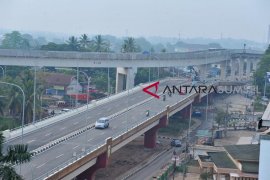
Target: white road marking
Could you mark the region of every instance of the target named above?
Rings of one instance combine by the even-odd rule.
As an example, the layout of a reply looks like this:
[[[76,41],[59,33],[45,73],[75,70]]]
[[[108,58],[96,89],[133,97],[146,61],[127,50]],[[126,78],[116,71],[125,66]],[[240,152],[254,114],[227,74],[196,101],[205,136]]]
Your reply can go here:
[[[80,146],[78,145],[72,148],[75,149]]]
[[[62,154],[56,157],[57,158],[58,158],[64,155],[65,154]]]
[[[122,121],[122,124],[126,123],[126,121]]]
[[[91,137],[88,141],[88,142],[94,139],[92,138]]]
[[[37,168],[39,168],[45,165],[47,162],[44,163],[36,167]]]
[[[72,124],[75,125],[79,123],[78,121],[74,123]]]
[[[53,133],[48,133],[44,136],[48,136],[52,134]]]
[[[105,133],[103,132],[101,133],[99,134],[102,135]]]
[[[66,129],[66,127],[62,127],[62,128],[59,129],[62,130]]]
[[[35,141],[36,140],[31,140],[26,143],[28,144]]]

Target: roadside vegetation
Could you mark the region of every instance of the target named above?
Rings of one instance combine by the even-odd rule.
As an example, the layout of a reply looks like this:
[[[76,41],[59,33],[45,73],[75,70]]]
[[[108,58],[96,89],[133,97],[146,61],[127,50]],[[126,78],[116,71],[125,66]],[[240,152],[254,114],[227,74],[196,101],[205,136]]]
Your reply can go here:
[[[270,44],[267,50],[266,50],[264,55],[260,62],[259,62],[258,66],[259,66],[256,71],[254,75],[255,79],[255,83],[258,87],[260,92],[263,92],[263,90],[265,82],[266,72],[270,72]],[[270,87],[268,79],[266,81],[268,82],[266,88],[266,96],[270,97]]]
[[[169,122],[167,127],[159,129],[159,134],[171,136],[175,136],[175,137],[179,136],[188,129],[189,123],[189,118],[185,118],[181,117],[180,112],[178,112],[169,118]],[[194,120],[191,121],[191,127],[194,123]]]
[[[23,144],[11,145],[7,148],[7,150],[5,154],[2,152],[3,142],[4,144],[4,138],[2,132],[0,132],[0,179],[3,180],[19,180],[23,179],[15,170],[14,165],[23,164],[21,163],[29,162],[31,159],[31,155],[28,151],[28,146]]]

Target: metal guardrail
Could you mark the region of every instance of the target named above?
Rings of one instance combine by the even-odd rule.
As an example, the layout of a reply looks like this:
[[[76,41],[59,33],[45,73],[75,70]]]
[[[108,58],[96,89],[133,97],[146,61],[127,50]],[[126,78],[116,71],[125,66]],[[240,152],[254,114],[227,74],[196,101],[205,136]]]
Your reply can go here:
[[[101,142],[103,143],[100,143],[90,148],[86,149],[85,150],[85,151],[79,154],[56,167],[50,171],[46,173],[35,179],[36,180],[45,179],[57,172],[72,164],[86,156],[95,151],[101,148],[107,144],[105,142]]]

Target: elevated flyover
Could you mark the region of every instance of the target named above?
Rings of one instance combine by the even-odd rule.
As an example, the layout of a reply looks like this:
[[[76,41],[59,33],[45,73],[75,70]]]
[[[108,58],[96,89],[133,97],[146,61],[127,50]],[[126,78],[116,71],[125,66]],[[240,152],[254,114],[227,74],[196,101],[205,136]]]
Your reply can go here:
[[[19,66],[37,66],[44,67],[42,66],[53,67],[116,67],[173,67],[195,65],[201,65],[206,63],[204,60],[207,59],[207,64],[216,63],[232,58],[249,58],[256,59],[260,58],[263,53],[262,51],[246,50],[244,53],[242,49],[225,49],[213,51],[199,51],[179,53],[154,53],[150,54],[134,53],[104,53],[82,52],[53,51],[26,50],[0,49],[0,65]]]
[[[116,79],[116,92],[120,92],[124,89],[129,89],[134,87],[134,82],[135,76],[139,67],[175,67],[198,66],[203,77],[206,76],[207,72],[212,64],[220,64],[221,70],[221,76],[222,78],[226,77],[227,67],[230,66],[233,80],[237,74],[239,80],[245,73],[245,75],[249,77],[252,70],[256,69],[258,63],[264,52],[259,51],[238,49],[221,49],[178,53],[153,53],[149,54],[135,53],[105,53],[83,52],[50,51],[24,50],[0,49],[0,65],[16,66],[49,67],[90,67],[117,68]],[[246,63],[246,69],[244,74],[244,65]],[[123,83],[125,79],[126,83]]]
[[[193,93],[183,95],[175,94],[171,96],[166,95],[166,100],[154,98],[147,95],[147,98],[142,98],[142,103],[130,107],[126,104],[121,104],[124,108],[128,108],[124,112],[112,118],[110,122],[110,128],[104,130],[90,129],[52,147],[45,151],[34,156],[31,162],[21,165],[21,170],[22,174],[25,179],[71,179],[78,176],[80,180],[87,177],[91,179],[94,175],[96,170],[106,166],[109,160],[110,154],[114,152],[123,146],[142,134],[145,134],[145,147],[150,148],[155,147],[157,129],[166,126],[168,122],[168,117],[179,111],[185,111],[186,118],[188,118],[190,113],[190,105],[193,101],[195,103],[200,101],[201,94]],[[171,80],[165,83],[169,83],[175,85],[185,84],[183,81],[175,80]],[[130,101],[133,96],[137,99],[134,95],[130,95],[130,97],[125,97],[126,101]],[[146,110],[150,110],[150,115],[146,117],[145,112]],[[77,121],[85,127],[85,121]],[[91,121],[93,122],[97,119],[90,117]],[[101,110],[102,114],[99,116],[105,116],[104,112]],[[162,92],[162,87],[159,86],[160,92]],[[19,165],[15,168],[19,171]],[[40,136],[45,135],[42,132]],[[115,102],[114,106],[119,103]],[[39,143],[38,140],[33,142]]]

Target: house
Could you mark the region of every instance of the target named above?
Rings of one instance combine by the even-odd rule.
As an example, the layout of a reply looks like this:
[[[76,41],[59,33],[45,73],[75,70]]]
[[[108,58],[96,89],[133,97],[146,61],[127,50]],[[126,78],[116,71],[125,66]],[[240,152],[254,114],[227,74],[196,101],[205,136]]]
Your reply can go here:
[[[196,153],[201,152],[197,156],[197,158],[201,172],[209,172],[213,174],[213,179],[218,180],[223,180],[221,179],[230,180],[240,180],[245,179],[254,180],[258,180],[259,165],[259,161],[260,145],[256,144],[248,144],[244,145],[229,145],[217,150],[213,151],[210,146],[208,150],[207,146],[202,153],[202,148],[198,149],[201,150]]]
[[[70,84],[71,78],[74,76],[61,73],[51,73],[43,72],[39,74],[41,78],[41,79],[44,83],[46,88],[46,94],[49,95],[58,95],[62,96],[65,95],[65,91],[66,87]]]

